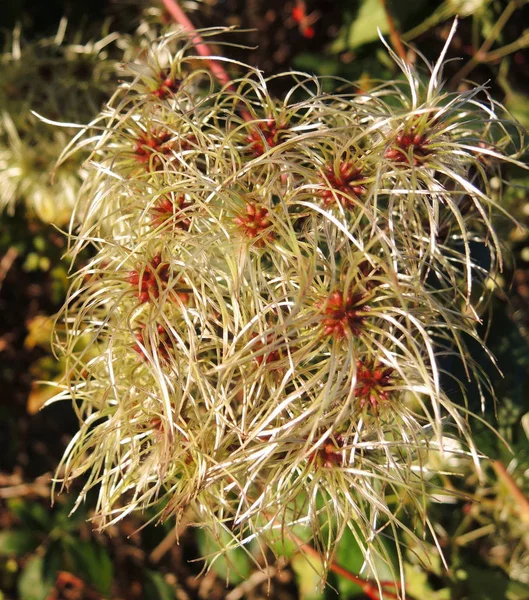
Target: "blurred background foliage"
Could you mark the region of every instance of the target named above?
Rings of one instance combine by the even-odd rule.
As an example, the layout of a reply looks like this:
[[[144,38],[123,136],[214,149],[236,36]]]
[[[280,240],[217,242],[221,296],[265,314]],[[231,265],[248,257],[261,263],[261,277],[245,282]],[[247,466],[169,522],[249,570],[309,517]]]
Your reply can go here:
[[[136,29],[162,31],[171,21],[156,0],[94,0],[88,4],[70,0],[10,0],[1,7],[0,110],[0,206],[9,205],[0,216],[0,572],[0,599],[47,600],[144,599],[295,599],[366,598],[357,584],[331,573],[325,590],[318,585],[321,563],[300,560],[296,542],[276,549],[283,559],[268,554],[268,564],[259,564],[257,548],[230,551],[205,572],[203,558],[215,552],[217,542],[191,526],[175,533],[170,523],[155,525],[148,514],[126,517],[102,536],[91,518],[94,499],[90,498],[70,517],[74,494],[62,494],[50,508],[51,476],[77,424],[71,406],[58,404],[40,410],[55,388],[38,382],[59,380],[62,366],[52,357],[49,338],[54,314],[61,304],[69,281],[64,234],[72,204],[59,199],[61,193],[75,197],[82,160],[49,177],[57,156],[75,129],[59,129],[40,121],[30,110],[56,121],[86,123],[93,117],[119,80],[117,67],[124,51],[113,31],[124,35],[133,49]],[[500,369],[494,372],[482,350],[474,350],[493,382],[498,395],[474,430],[480,448],[488,457],[480,479],[469,462],[449,465],[459,476],[443,475],[443,459],[433,454],[430,459],[437,468],[438,493],[431,498],[430,514],[449,570],[444,567],[437,551],[426,543],[420,549],[404,538],[408,597],[435,600],[529,600],[529,241],[526,228],[529,218],[528,176],[513,170],[504,176],[510,181],[507,209],[521,225],[506,219],[500,226],[508,257],[502,279],[490,283],[498,290],[482,328]],[[441,50],[455,15],[461,22],[448,56],[446,86],[454,90],[467,88],[467,79],[482,85],[519,120],[529,128],[529,2],[525,0],[306,0],[184,0],[182,4],[198,27],[230,25],[240,30],[228,38],[247,47],[218,46],[219,53],[251,62],[270,74],[287,69],[301,69],[321,75],[357,80],[359,89],[367,91],[378,81],[400,76],[379,40],[379,32],[390,38],[389,14],[412,62],[420,52],[432,62]],[[352,533],[347,533],[337,552],[337,563],[357,574],[361,567],[361,556]],[[328,77],[325,86],[331,91],[337,82]],[[445,365],[457,377],[459,366]],[[498,428],[500,440],[489,427]]]

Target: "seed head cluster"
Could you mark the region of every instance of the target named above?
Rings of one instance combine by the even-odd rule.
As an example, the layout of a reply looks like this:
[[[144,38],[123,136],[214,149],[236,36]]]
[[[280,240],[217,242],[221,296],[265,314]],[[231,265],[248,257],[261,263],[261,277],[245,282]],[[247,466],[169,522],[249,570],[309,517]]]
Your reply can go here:
[[[292,90],[281,100],[272,97],[262,73],[236,63],[240,77],[221,89],[182,32],[159,39],[130,66],[131,76],[85,133],[92,145],[87,176],[75,209],[71,246],[73,255],[89,242],[97,249],[91,261],[79,271],[63,312],[69,335],[63,350],[69,362],[68,383],[62,396],[72,398],[82,422],[63,459],[65,481],[85,473],[88,479],[79,502],[89,488],[99,485],[98,513],[109,524],[133,510],[156,506],[162,519],[179,518],[189,508],[217,535],[229,530],[234,546],[296,526],[305,528],[328,562],[345,528],[352,528],[372,568],[377,557],[388,558],[380,533],[399,529],[402,516],[394,499],[406,496],[424,524],[431,475],[423,464],[426,451],[451,436],[460,440],[464,452],[476,456],[467,421],[468,409],[455,403],[441,386],[441,357],[458,357],[480,382],[464,340],[477,337],[478,316],[486,302],[487,282],[501,264],[500,245],[491,220],[501,209],[501,165],[518,162],[522,141],[504,124],[502,111],[480,88],[454,94],[441,91],[442,58],[425,74],[396,59],[404,77],[361,94],[342,84],[339,94],[326,94],[317,79],[301,73],[288,74]],[[489,255],[486,271],[472,254],[479,245]],[[92,341],[78,351],[80,335]]]
[[[70,126],[80,122],[85,124],[97,114],[103,101],[110,96],[114,86],[116,63],[114,59],[117,34],[110,34],[96,42],[80,43],[81,34],[71,35],[64,18],[55,36],[32,43],[25,41],[20,26],[10,35],[4,51],[0,53],[0,189],[0,211],[13,212],[17,203],[24,203],[28,215],[61,226],[67,225],[84,174],[81,165],[85,156],[82,152],[72,156],[55,170],[55,164],[68,140],[76,131]],[[60,122],[71,127],[56,127],[39,117],[56,122]]]

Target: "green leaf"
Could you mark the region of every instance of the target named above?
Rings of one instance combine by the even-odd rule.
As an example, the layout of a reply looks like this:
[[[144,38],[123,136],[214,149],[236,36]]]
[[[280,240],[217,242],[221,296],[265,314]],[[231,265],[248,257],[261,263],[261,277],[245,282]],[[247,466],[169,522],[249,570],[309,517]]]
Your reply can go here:
[[[226,548],[233,543],[233,537],[227,532],[222,530],[217,541],[208,530],[197,530],[197,538],[198,544],[202,557],[211,560],[211,569],[229,583],[234,585],[246,579],[249,575],[251,571],[250,559],[247,553],[242,548],[236,547],[226,550],[220,555],[219,550]]]
[[[388,34],[389,28],[388,23],[382,3],[378,0],[365,0],[361,5],[357,14],[347,30],[342,32],[338,39],[332,47],[332,52],[340,52],[346,49],[355,49],[367,43],[378,40],[378,28],[382,34]]]
[[[483,416],[518,453],[527,453],[528,448],[527,437],[520,434],[520,421],[527,409],[527,403],[529,396],[529,383],[527,377],[529,366],[529,346],[516,325],[508,315],[508,306],[496,301],[487,341],[491,351],[496,358],[501,374],[488,367],[497,399],[496,414],[491,410]],[[473,421],[472,426],[475,433],[475,440],[479,450],[493,458],[510,460],[510,452],[499,439],[485,427]],[[486,369],[486,358],[481,362]],[[471,407],[477,412],[476,407]]]
[[[337,561],[339,564],[353,573],[358,574],[362,568],[364,560],[362,552],[358,543],[352,531],[347,527],[340,542],[337,554]],[[362,595],[362,588],[344,577],[338,577],[338,587],[340,594],[348,598],[353,598]]]
[[[105,597],[110,593],[113,576],[113,569],[112,562],[106,550],[94,542],[74,540],[65,545],[69,554],[73,560],[74,567],[78,575],[85,581],[90,584]]]
[[[358,530],[356,534],[351,529],[347,528],[344,533],[339,545],[336,558],[337,562],[352,573],[363,578],[372,578],[372,574],[368,570],[364,569],[364,559],[361,547],[358,539],[362,540],[362,535]],[[390,564],[386,563],[380,556],[373,556],[374,564],[374,568],[380,580],[392,581],[398,571],[398,564],[393,543],[389,540],[381,539],[380,543],[384,546],[385,556]],[[358,596],[362,596],[362,590],[358,585],[344,577],[338,577],[338,588],[342,597],[354,598]],[[394,567],[392,572],[391,564]]]
[[[53,527],[59,534],[61,536],[69,532],[73,532],[78,529],[81,524],[87,520],[86,505],[82,504],[72,515],[72,511],[75,501],[74,497],[68,497],[65,501],[61,502],[57,510],[53,514]]]
[[[39,537],[27,530],[20,530],[16,531],[8,531],[0,532],[0,555],[5,556],[10,556],[15,557],[22,556],[34,550],[40,543]]]
[[[490,600],[507,599],[506,592],[509,580],[507,575],[498,569],[485,569],[469,566],[465,570],[466,579],[465,583],[467,590],[469,600]]]
[[[63,546],[60,540],[53,540],[48,546],[44,555],[42,567],[44,578],[49,581],[55,581],[57,577],[57,573],[61,570],[64,570],[64,565]]]
[[[300,600],[321,600],[323,596],[322,581],[323,565],[320,559],[307,555],[298,554],[291,561],[291,565],[296,575],[296,580],[298,587]]]
[[[267,531],[266,536],[267,545],[270,547],[274,554],[284,557],[288,559],[299,553],[299,544],[278,528]],[[308,527],[301,525],[295,525],[288,530],[302,542],[310,542],[311,536],[311,532]]]
[[[517,120],[526,127],[529,127],[529,117],[528,96],[512,86],[508,78],[504,76],[499,76],[498,80],[506,92],[504,104]]]
[[[145,574],[144,589],[143,591],[145,600],[175,600],[175,588],[166,582],[162,574],[160,573],[148,570]]]
[[[512,581],[506,573],[499,569],[483,568],[468,566],[463,569],[458,570],[459,583],[458,581],[457,597],[464,597],[470,600],[529,600],[529,587],[519,582]]]
[[[28,561],[23,571],[18,582],[18,588],[19,600],[46,600],[53,586],[53,581],[48,579],[44,576],[43,565],[43,558],[35,556]]]
[[[302,53],[295,56],[294,61],[296,68],[302,70],[316,73],[320,75],[329,76],[333,76],[338,75],[340,68],[340,63],[334,58],[325,58],[320,54]]]
[[[45,533],[48,533],[51,527],[51,519],[49,511],[42,504],[35,502],[17,499],[13,499],[8,502],[8,507],[11,512],[14,513],[24,526],[32,531],[41,531]]]
[[[451,596],[451,592],[447,587],[436,591],[433,590],[428,580],[428,573],[422,568],[405,563],[404,565],[406,585],[406,591],[414,598],[427,598],[430,600],[450,600]]]
[[[506,596],[506,600],[529,600],[529,586],[518,581],[510,580],[507,587]]]

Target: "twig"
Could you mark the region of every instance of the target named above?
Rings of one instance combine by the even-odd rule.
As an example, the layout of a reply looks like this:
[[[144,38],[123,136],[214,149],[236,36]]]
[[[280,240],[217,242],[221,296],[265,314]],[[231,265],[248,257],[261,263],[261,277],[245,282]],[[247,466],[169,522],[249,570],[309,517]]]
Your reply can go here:
[[[173,18],[191,37],[191,41],[200,55],[209,59],[212,55],[210,48],[199,34],[194,26],[175,0],[162,0],[165,7]],[[211,72],[222,85],[230,85],[230,78],[227,72],[219,62],[210,59],[208,62]]]
[[[0,289],[3,282],[18,255],[18,250],[14,247],[10,247],[0,261]]]
[[[21,480],[20,476],[16,475],[9,476],[0,474],[0,499],[27,497],[28,496],[49,497],[50,491],[51,474],[47,473],[37,477],[32,483],[26,483]]]
[[[498,478],[508,489],[514,500],[515,500],[520,518],[526,525],[529,525],[529,500],[519,487],[504,465],[498,460],[492,461],[492,466]]]
[[[495,50],[488,52],[484,57],[482,61],[483,63],[495,62],[515,52],[526,48],[529,44],[529,31],[526,30],[518,39]]]
[[[244,581],[226,595],[226,600],[240,600],[243,598],[248,597],[249,593],[262,583],[269,580],[274,577],[278,569],[274,566],[270,566],[263,571],[256,571],[253,573]]]
[[[395,583],[388,581],[381,581],[380,586],[375,582],[360,577],[334,561],[332,561],[329,566],[330,571],[349,580],[359,586],[364,594],[372,600],[399,600],[399,596],[392,592],[388,591],[386,587],[395,587]],[[291,540],[295,542],[299,549],[316,558],[321,560],[321,556],[319,552],[309,544],[302,540],[289,530],[286,531]],[[386,588],[383,591],[383,597],[379,588]]]
[[[190,520],[188,514],[184,513],[178,525],[171,529],[169,533],[165,537],[152,551],[149,556],[149,560],[153,563],[158,563],[167,552],[172,548],[188,527]]]
[[[487,53],[496,40],[509,19],[517,8],[517,4],[516,0],[511,0],[492,28],[488,36],[479,49],[475,52],[473,56],[450,80],[448,86],[450,89],[454,89],[460,81],[466,77],[480,63],[489,61],[489,56]]]
[[[177,23],[189,34],[191,41],[200,55],[208,59],[208,65],[211,72],[221,85],[227,86],[230,90],[235,91],[230,78],[227,72],[219,61],[214,60],[212,51],[197,31],[193,24],[178,4],[176,0],[162,0],[166,9]],[[239,112],[246,122],[255,120],[249,111],[243,108]]]
[[[401,39],[390,11],[387,4],[387,0],[380,0],[388,21],[390,39],[393,46],[399,57],[406,63],[408,62],[407,58],[407,54],[404,46]]]

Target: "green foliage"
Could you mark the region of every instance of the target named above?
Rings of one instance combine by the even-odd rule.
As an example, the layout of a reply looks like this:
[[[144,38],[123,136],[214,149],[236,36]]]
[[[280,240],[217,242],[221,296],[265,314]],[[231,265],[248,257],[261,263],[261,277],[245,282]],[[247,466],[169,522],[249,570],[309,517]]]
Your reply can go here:
[[[161,573],[150,570],[146,570],[145,577],[144,594],[145,600],[175,600],[175,592],[174,587],[167,583]]]
[[[362,550],[358,543],[357,538],[351,530],[347,530],[341,540],[336,557],[338,563],[354,573],[361,573],[364,563]],[[345,578],[339,578],[337,582],[339,593],[345,598],[355,598],[362,595],[362,589],[355,583]]]
[[[527,377],[529,365],[529,345],[527,339],[522,336],[519,329],[508,313],[508,306],[496,300],[491,324],[487,339],[489,348],[496,360],[497,370],[489,371],[496,398],[488,397],[487,402],[494,405],[494,410],[482,415],[484,423],[474,422],[473,427],[475,441],[480,451],[491,458],[509,461],[513,453],[521,460],[526,460],[529,450],[529,441],[521,426],[521,419],[527,411],[529,392],[529,383]],[[473,355],[481,362],[482,368],[486,369],[490,359],[486,354],[477,350]],[[500,437],[493,434],[493,428],[499,432]]]
[[[53,586],[54,580],[54,573],[46,573],[44,568],[45,562],[44,558],[37,556],[33,556],[27,562],[22,572],[18,582],[18,597],[22,600],[46,600]]]
[[[20,600],[46,600],[52,588],[58,585],[63,573],[74,579],[79,589],[89,590],[93,597],[112,598],[116,580],[115,563],[116,557],[103,539],[97,536],[87,528],[88,507],[94,503],[89,498],[86,506],[71,516],[72,503],[62,499],[51,512],[41,501],[13,499],[8,501],[9,512],[15,520],[11,528],[0,533],[0,586],[8,590],[16,587]],[[162,574],[144,566],[134,574],[141,583],[145,600],[166,600],[175,597],[174,585],[167,583]],[[163,528],[156,528],[152,525],[146,530],[149,535],[144,535],[146,551],[168,531]],[[245,574],[250,571],[247,564]]]
[[[51,527],[53,522],[53,518],[45,507],[38,503],[19,499],[12,499],[8,503],[10,510],[20,521],[22,525],[27,531],[36,532],[47,532]],[[55,515],[60,518],[61,511]]]
[[[330,50],[335,53],[341,52],[347,49],[353,50],[365,44],[378,40],[378,30],[383,35],[387,34],[389,30],[388,24],[383,6],[379,0],[366,0],[360,4],[358,11],[354,17],[350,19],[350,23],[347,23],[347,12],[346,15],[346,22],[343,26],[337,38],[333,43]]]
[[[462,570],[457,572],[456,579],[452,593],[455,597],[467,600],[496,600],[500,598],[507,600],[527,600],[529,597],[529,587],[514,581],[510,581],[506,574],[499,570],[494,570],[469,566]]]
[[[215,536],[208,529],[199,529],[196,536],[200,551],[201,556],[207,559],[214,557],[211,567],[227,584],[235,584],[239,583],[247,578],[251,572],[252,560],[247,550],[233,545],[233,537],[229,532],[222,530]]]
[[[0,532],[0,555],[6,556],[17,557],[24,555],[34,550],[39,544],[39,537],[30,530],[23,530],[21,531],[4,531]]]
[[[385,37],[389,32],[389,24],[385,5],[379,0],[363,0],[350,6],[344,5],[343,22],[339,34],[329,47],[331,53],[336,54],[346,51],[355,51],[366,44],[370,44],[379,40],[379,33]],[[400,30],[404,30],[408,27],[410,22],[414,22],[427,11],[431,2],[427,0],[422,2],[388,2],[392,17],[396,20]]]
[[[108,596],[110,592],[113,579],[113,566],[109,554],[104,548],[89,541],[85,541],[72,538],[64,540],[64,553],[72,562],[73,567],[72,571],[83,574],[86,582],[90,584],[104,596]]]

